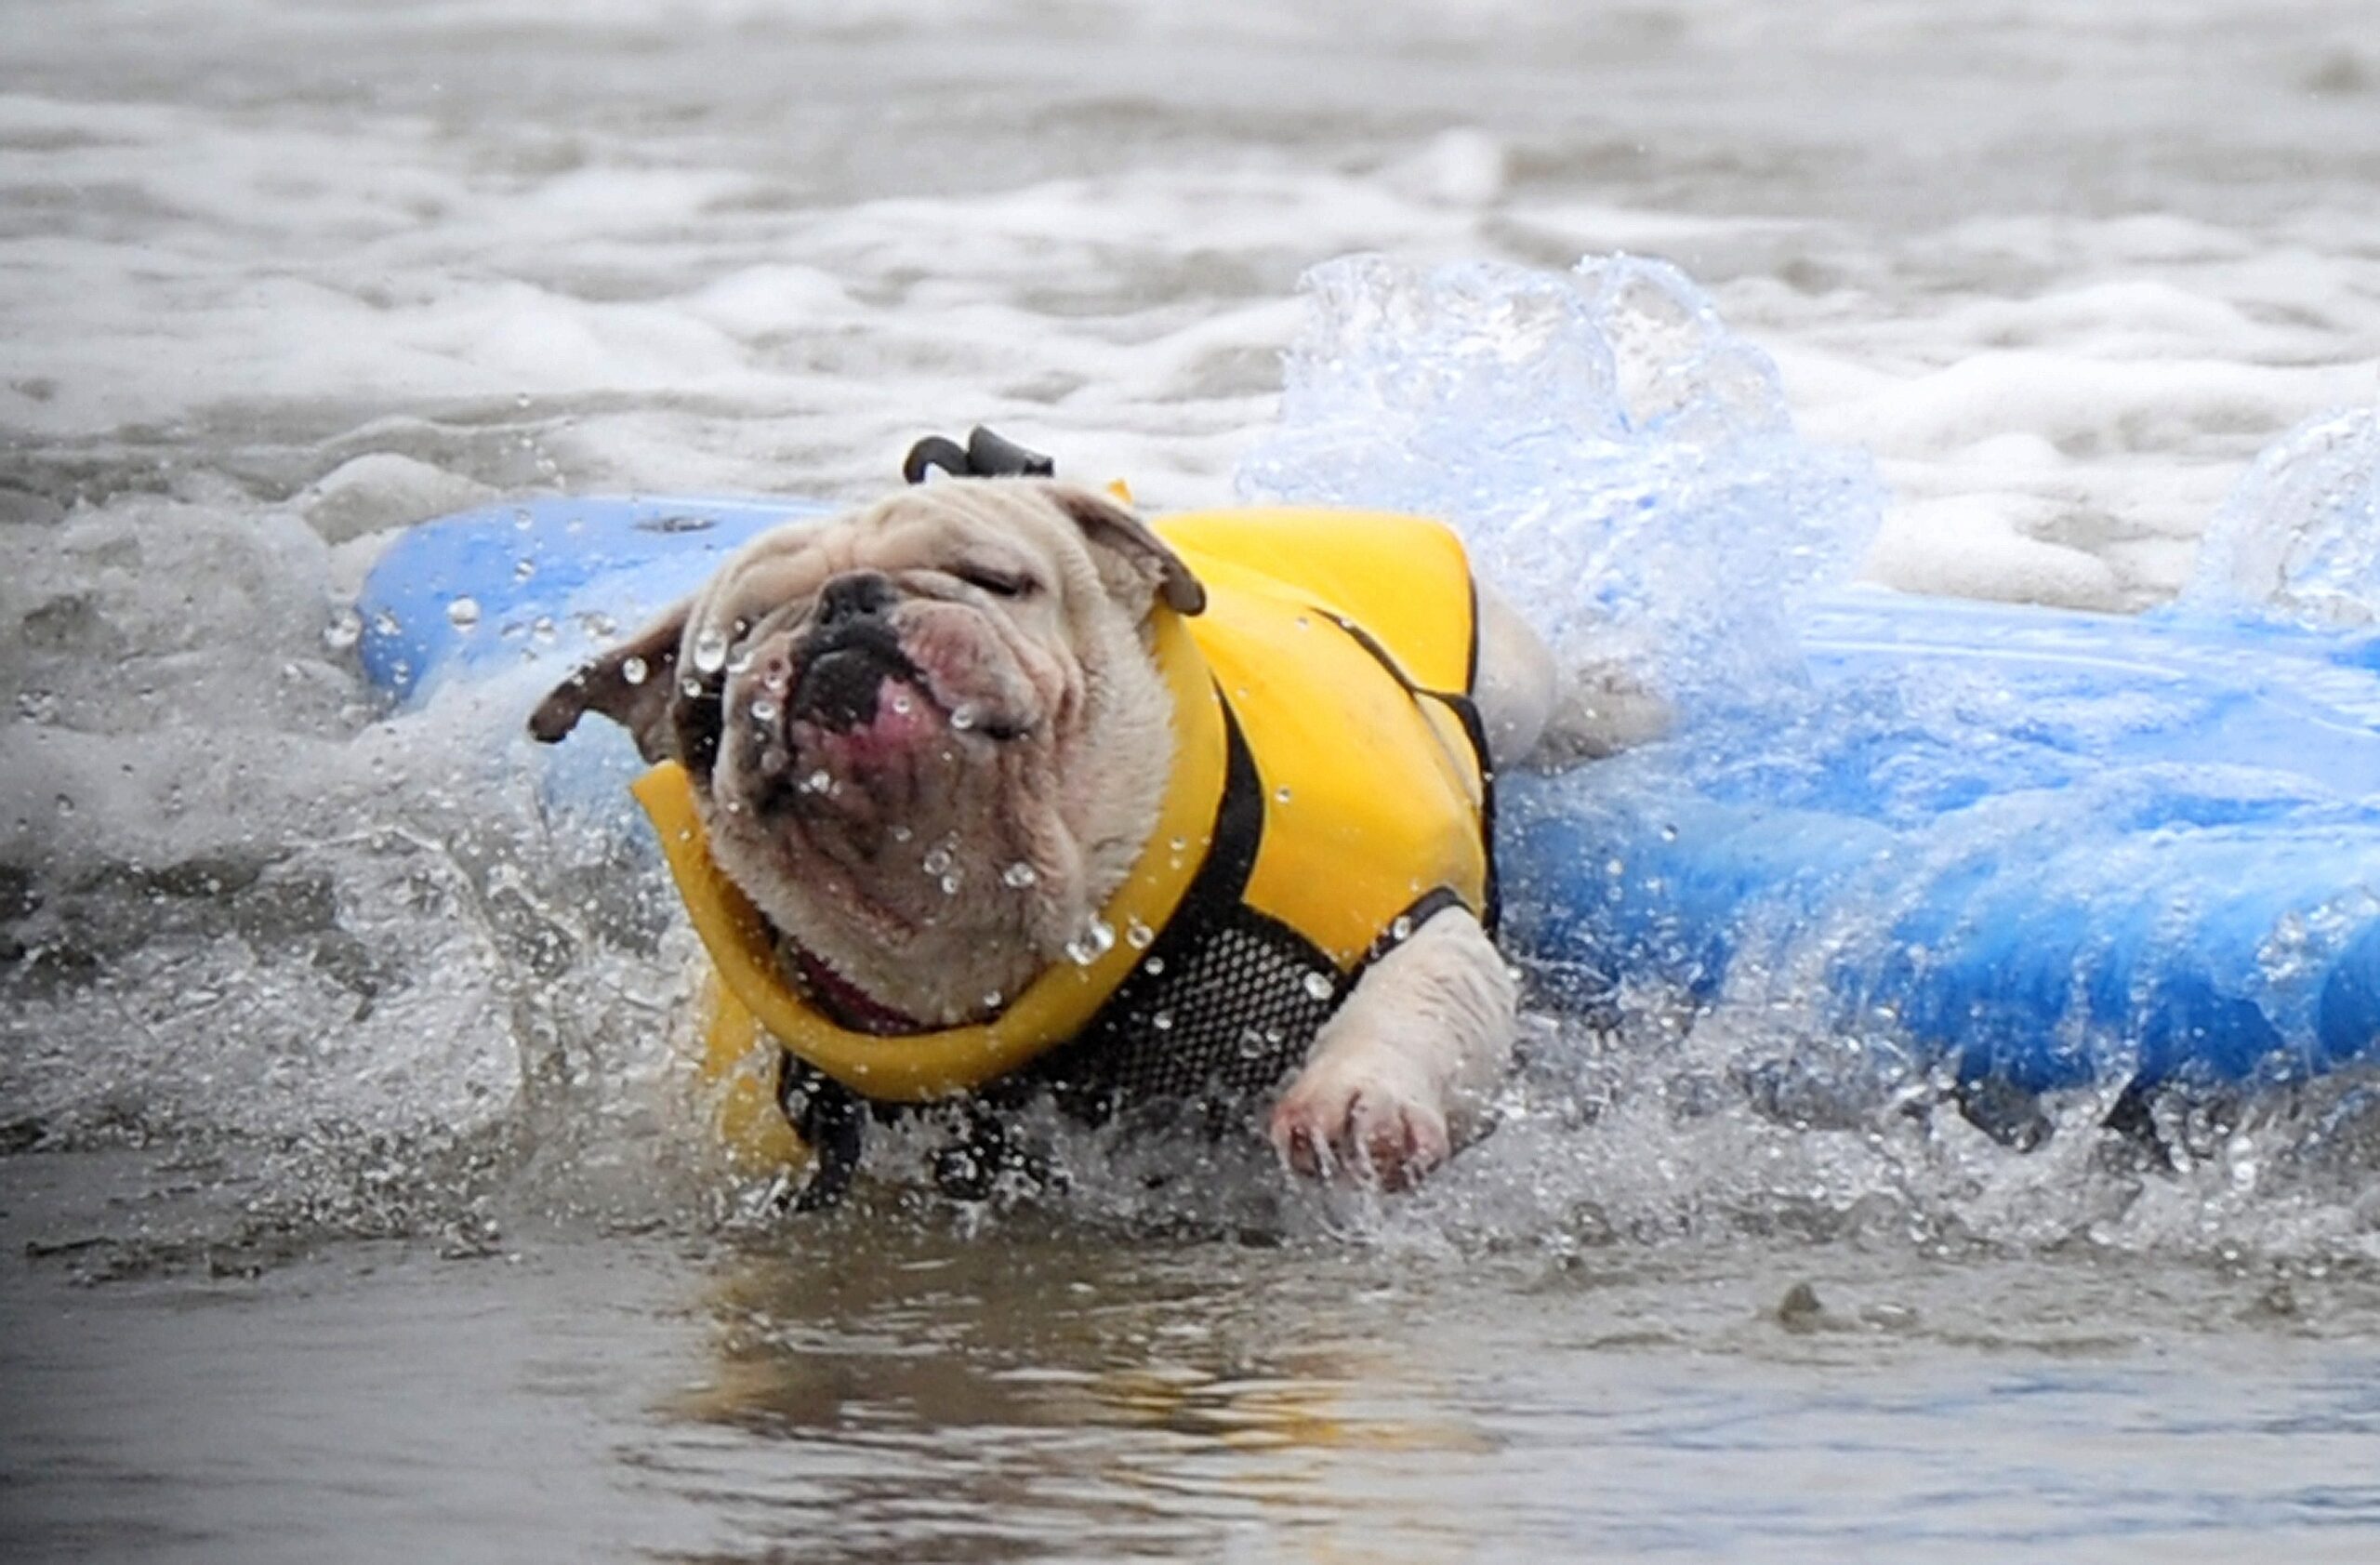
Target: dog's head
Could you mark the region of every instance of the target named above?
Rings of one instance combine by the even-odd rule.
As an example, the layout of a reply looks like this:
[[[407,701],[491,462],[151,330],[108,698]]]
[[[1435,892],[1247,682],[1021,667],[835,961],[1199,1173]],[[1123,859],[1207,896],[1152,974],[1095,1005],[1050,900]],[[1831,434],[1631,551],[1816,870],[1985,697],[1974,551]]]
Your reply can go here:
[[[558,742],[591,710],[628,727],[646,759],[684,763],[718,864],[780,931],[875,996],[913,995],[936,965],[977,993],[932,998],[935,1012],[979,1008],[985,973],[1029,974],[1074,937],[1126,869],[1153,824],[1170,759],[1170,703],[1148,655],[1145,622],[1156,604],[1195,614],[1204,591],[1181,560],[1135,516],[1101,495],[1059,484],[1001,479],[932,484],[824,524],[791,524],[747,543],[693,597],[554,689],[530,720],[536,738]]]

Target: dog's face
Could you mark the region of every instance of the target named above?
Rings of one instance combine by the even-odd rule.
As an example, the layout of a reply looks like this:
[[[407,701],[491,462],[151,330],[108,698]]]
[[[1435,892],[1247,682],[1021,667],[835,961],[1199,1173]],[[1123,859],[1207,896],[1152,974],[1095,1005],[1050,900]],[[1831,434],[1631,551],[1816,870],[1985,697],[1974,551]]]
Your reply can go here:
[[[933,484],[824,524],[792,524],[748,543],[694,597],[553,691],[531,722],[538,738],[559,739],[590,709],[627,724],[648,760],[675,758],[686,765],[717,862],[782,933],[871,996],[936,1024],[990,1009],[1080,934],[1152,829],[1170,760],[1170,710],[1143,631],[1155,603],[1195,613],[1204,594],[1177,557],[1128,511],[1088,491],[1019,479]]]

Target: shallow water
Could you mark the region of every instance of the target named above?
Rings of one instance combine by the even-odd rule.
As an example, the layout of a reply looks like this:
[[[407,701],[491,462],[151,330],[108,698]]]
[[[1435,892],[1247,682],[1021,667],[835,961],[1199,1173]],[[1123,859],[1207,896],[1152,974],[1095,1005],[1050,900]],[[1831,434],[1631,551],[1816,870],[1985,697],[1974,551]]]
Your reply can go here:
[[[1556,269],[1620,248],[1676,260],[1776,364],[1804,436],[1871,453],[1888,495],[1865,573],[1899,586],[2099,608],[2159,603],[2189,578],[2198,537],[2255,455],[2309,415],[2380,399],[2380,51],[2357,4],[1877,6],[1814,19],[1737,0],[1576,14],[1559,5],[992,6],[182,6],[91,0],[0,13],[0,1549],[12,1558],[2359,1558],[2373,1551],[2380,1280],[2374,1111],[2360,1082],[2173,1120],[2162,1162],[2096,1130],[2107,1101],[2057,1102],[2049,1145],[2017,1154],[1937,1106],[1748,1101],[1729,1066],[1792,1020],[1757,1005],[1686,1019],[1650,993],[1608,1035],[1545,1019],[1501,1132],[1410,1200],[1285,1192],[1249,1147],[1192,1158],[1087,1143],[1070,1194],[959,1212],[892,1183],[825,1222],[785,1223],[708,1169],[674,1116],[666,1034],[684,952],[657,888],[605,838],[548,814],[496,733],[512,689],[390,722],[364,696],[343,603],[386,526],[525,490],[866,493],[916,434],[983,419],[1164,506],[1221,500],[1269,439],[1306,268],[1354,249]]]
[[[19,1557],[223,1558],[546,1558],[562,1545],[603,1558],[2366,1558],[2375,1496],[2367,1458],[2380,1424],[2370,1324],[2380,1284],[2371,1272],[2103,1254],[1934,1252],[1758,1236],[1465,1254],[1250,1236],[1131,1235],[1061,1218],[970,1226],[882,1203],[743,1244],[664,1233],[531,1230],[484,1253],[434,1255],[423,1242],[322,1243],[251,1277],[236,1255],[212,1279],[127,1278],[79,1290],[11,1267],[5,1362],[15,1393],[5,1444]],[[57,1191],[146,1187],[155,1171],[96,1156],[20,1160],[8,1238],[58,1222]]]

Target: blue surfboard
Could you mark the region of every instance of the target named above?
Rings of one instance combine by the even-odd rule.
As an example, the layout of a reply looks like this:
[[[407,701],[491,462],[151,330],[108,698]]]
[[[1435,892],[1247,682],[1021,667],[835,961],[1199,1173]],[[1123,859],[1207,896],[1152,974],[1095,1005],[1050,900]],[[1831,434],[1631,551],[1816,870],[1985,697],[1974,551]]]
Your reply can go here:
[[[2302,1079],[2380,1052],[2380,636],[2322,633],[2245,618],[2106,616],[1848,590],[1818,598],[1798,613],[1806,679],[1742,710],[1702,713],[1675,736],[1606,763],[1501,779],[1500,831],[1509,942],[1556,1004],[1606,1006],[1642,985],[1788,1014],[1816,1050],[2032,1090],[2119,1081],[2229,1083]],[[806,499],[664,497],[535,499],[426,523],[397,537],[372,571],[359,603],[365,676],[399,708],[524,665],[560,670],[692,589],[745,538],[826,509]],[[621,832],[635,829],[619,785],[634,767],[625,745],[574,742],[539,756],[558,794],[611,801]]]
[[[2227,1082],[2309,1077],[2380,1049],[2380,638],[2324,635],[2262,621],[2120,617],[1850,590],[1809,605],[1798,626],[1811,683],[1784,707],[1722,715],[1669,744],[1561,777],[1514,779],[1506,795],[1502,855],[1514,913],[1509,933],[1575,1004],[1651,973],[1697,994],[1784,1007],[1828,1037],[2036,1090],[2112,1081]]]

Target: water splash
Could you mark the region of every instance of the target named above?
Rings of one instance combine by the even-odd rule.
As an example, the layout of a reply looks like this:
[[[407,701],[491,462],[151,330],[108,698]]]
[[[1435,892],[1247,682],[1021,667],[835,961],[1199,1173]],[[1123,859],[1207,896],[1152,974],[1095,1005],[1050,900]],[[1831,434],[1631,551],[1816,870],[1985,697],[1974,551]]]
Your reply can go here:
[[[2261,453],[2211,524],[2201,546],[2198,566],[2181,602],[2191,611],[2269,613],[2310,627],[2360,628],[2380,621],[2380,406],[2335,410],[2305,422]]]
[[[669,909],[615,829],[550,806],[538,789],[520,717],[536,696],[537,670],[443,694],[421,712],[385,719],[356,677],[357,636],[332,635],[335,563],[317,538],[286,516],[227,517],[132,497],[0,541],[0,608],[14,635],[0,678],[18,696],[0,767],[0,1148],[163,1159],[132,1239],[106,1235],[107,1276],[154,1265],[251,1265],[332,1237],[458,1234],[488,1218],[490,1195],[533,1164],[571,1164],[569,1178],[531,1182],[547,1197],[592,1195],[612,1144],[639,1147],[637,1180],[651,1187],[654,1107],[683,957],[660,946]]]
[[[1724,325],[1708,298],[1671,264],[1618,255],[1560,275],[1480,262],[1427,270],[1372,256],[1330,261],[1306,275],[1307,318],[1289,360],[1279,428],[1242,465],[1237,483],[1243,497],[1408,511],[1449,519],[1461,529],[1482,572],[1523,603],[1560,653],[1576,664],[1633,658],[1676,698],[1727,703],[1747,688],[1773,683],[1793,662],[1787,614],[1799,593],[1847,576],[1880,524],[1884,494],[1865,454],[1819,446],[1796,435],[1773,360]]]

